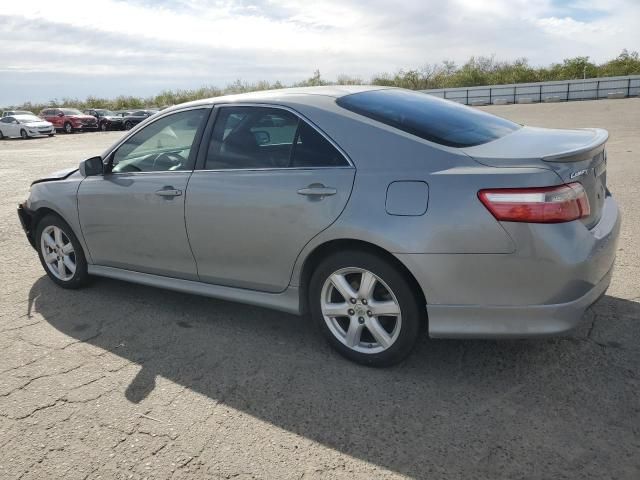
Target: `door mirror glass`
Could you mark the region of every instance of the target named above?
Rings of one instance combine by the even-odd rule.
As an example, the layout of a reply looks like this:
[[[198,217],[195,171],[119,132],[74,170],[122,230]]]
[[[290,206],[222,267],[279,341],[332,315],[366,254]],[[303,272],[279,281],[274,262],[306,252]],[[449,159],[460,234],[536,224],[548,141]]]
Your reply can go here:
[[[88,159],[80,163],[80,172],[84,177],[102,175],[104,170],[104,166],[102,158],[103,157],[97,156]]]
[[[64,113],[60,112],[56,115],[59,117],[63,117],[64,115]]]

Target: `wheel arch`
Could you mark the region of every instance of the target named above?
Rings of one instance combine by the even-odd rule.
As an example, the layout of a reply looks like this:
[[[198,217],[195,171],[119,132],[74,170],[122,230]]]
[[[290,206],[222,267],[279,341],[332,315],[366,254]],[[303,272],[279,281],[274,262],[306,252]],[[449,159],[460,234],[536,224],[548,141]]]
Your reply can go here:
[[[81,231],[77,231],[73,222],[71,222],[59,211],[47,204],[48,205],[40,206],[34,210],[29,211],[28,214],[30,218],[29,225],[29,232],[27,233],[30,243],[33,239],[32,247],[37,248],[36,230],[40,221],[48,215],[55,215],[67,224],[77,239],[88,262],[91,263],[89,252],[84,240],[84,238]]]
[[[325,242],[315,247],[306,257],[302,266],[299,279],[300,307],[303,314],[307,314],[309,310],[308,299],[308,292],[310,280],[313,273],[319,264],[328,256],[338,250],[352,250],[367,251],[378,255],[387,260],[401,272],[413,286],[418,294],[421,302],[425,307],[424,311],[426,316],[426,295],[419,283],[411,272],[398,258],[388,251],[381,247],[372,243],[366,241],[353,239],[334,239]]]

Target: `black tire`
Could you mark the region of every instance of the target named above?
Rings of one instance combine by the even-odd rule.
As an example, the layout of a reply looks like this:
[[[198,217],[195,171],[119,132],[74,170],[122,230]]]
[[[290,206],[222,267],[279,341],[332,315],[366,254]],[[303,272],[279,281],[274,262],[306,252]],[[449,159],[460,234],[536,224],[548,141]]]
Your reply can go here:
[[[47,135],[50,137],[53,137],[55,135],[52,133]]]
[[[69,134],[73,133],[73,127],[70,122],[65,122],[63,128],[65,133]]]
[[[99,126],[100,131],[106,132],[108,130],[108,126],[106,122],[104,121],[100,123],[100,128]]]
[[[87,271],[87,262],[81,246],[77,238],[68,224],[58,216],[53,214],[50,214],[43,217],[38,223],[36,229],[35,243],[41,263],[45,271],[51,280],[58,285],[64,288],[71,289],[76,289],[85,286],[89,281],[89,275]],[[42,249],[42,233],[48,226],[54,226],[60,228],[71,243],[74,249],[75,271],[70,279],[64,280],[56,277],[50,270],[44,259],[44,255]]]
[[[27,131],[23,129],[21,129],[20,134],[21,138],[24,139],[28,139],[29,137]]]
[[[370,252],[353,250],[337,252],[324,259],[317,267],[311,277],[308,292],[309,296],[308,300],[311,316],[315,324],[323,333],[333,347],[343,356],[353,361],[364,365],[378,367],[386,367],[396,364],[408,356],[414,347],[426,322],[426,309],[413,284],[401,270],[391,262],[380,256]],[[367,270],[375,275],[385,283],[395,297],[400,307],[401,319],[400,330],[395,341],[385,350],[375,353],[364,353],[355,350],[342,343],[330,329],[322,313],[321,300],[324,283],[334,272],[351,267]]]
[[[133,126],[131,122],[127,121],[126,121],[124,125],[125,130],[130,130],[132,127]]]
[[[3,140],[5,138],[1,130],[0,131],[0,140]]]

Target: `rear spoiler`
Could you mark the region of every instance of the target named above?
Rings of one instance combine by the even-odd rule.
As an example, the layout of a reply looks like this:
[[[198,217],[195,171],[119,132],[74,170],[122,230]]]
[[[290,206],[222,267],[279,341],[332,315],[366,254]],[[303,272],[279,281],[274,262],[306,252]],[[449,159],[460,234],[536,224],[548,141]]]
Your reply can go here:
[[[592,141],[582,146],[566,151],[542,157],[542,161],[553,162],[574,162],[586,160],[592,158],[604,150],[604,145],[608,139],[609,135],[608,131],[603,129],[596,128],[594,129],[582,129],[594,132],[594,137]]]

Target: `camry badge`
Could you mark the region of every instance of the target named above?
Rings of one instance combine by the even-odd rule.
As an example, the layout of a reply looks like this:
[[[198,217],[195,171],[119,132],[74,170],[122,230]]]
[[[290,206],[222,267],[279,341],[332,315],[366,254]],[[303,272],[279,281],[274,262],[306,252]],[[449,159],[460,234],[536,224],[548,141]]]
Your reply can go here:
[[[574,172],[572,172],[570,176],[570,179],[573,179],[580,176],[587,174],[589,169],[585,169]]]

